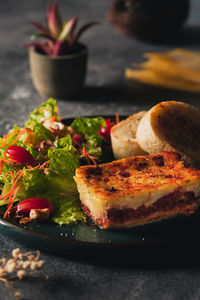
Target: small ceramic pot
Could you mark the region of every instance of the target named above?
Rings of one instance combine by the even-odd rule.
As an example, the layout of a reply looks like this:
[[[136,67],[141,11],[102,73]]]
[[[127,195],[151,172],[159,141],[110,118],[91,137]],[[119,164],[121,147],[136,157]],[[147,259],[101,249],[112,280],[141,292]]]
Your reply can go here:
[[[42,97],[46,98],[51,97],[63,99],[76,96],[80,91],[83,86],[85,80],[87,67],[88,50],[87,47],[79,43],[76,48],[76,52],[65,56],[55,57],[51,57],[44,54],[39,53],[35,47],[29,47],[29,60],[31,71],[33,83],[36,89]]]

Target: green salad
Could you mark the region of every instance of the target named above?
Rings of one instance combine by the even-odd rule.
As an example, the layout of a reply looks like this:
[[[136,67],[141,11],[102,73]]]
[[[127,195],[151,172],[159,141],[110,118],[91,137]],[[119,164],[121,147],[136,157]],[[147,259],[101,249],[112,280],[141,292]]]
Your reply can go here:
[[[31,209],[41,209],[46,208],[44,202],[52,206],[52,220],[60,225],[80,221],[84,221],[85,217],[81,208],[76,185],[73,177],[77,168],[81,165],[88,164],[96,164],[102,155],[102,144],[109,144],[111,123],[109,119],[105,119],[101,117],[94,118],[76,117],[70,126],[68,126],[62,123],[55,100],[50,98],[47,102],[43,103],[31,113],[28,120],[23,128],[14,125],[13,129],[7,134],[0,139],[0,180],[1,192],[0,199],[1,213],[3,213],[5,219],[9,218],[13,215],[26,221],[30,219],[27,215]]]

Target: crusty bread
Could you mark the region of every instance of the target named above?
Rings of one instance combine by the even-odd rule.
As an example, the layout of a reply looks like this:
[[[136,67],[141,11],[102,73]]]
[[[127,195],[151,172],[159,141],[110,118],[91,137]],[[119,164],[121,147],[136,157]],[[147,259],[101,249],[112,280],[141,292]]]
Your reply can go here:
[[[200,199],[200,170],[191,167],[183,161],[180,160],[180,155],[175,152],[164,152],[152,155],[131,157],[95,166],[82,166],[76,170],[76,174],[74,178],[77,184],[81,202],[86,213],[91,216],[96,223],[103,228],[128,227],[145,223],[182,214],[188,215],[193,213],[199,205]]]
[[[136,138],[142,149],[150,154],[152,154],[164,151],[177,151],[182,155],[182,159],[193,165],[200,165],[200,110],[186,103],[173,101],[166,101],[158,104],[149,110],[142,118],[138,126],[136,134]]]
[[[135,114],[120,122],[111,128],[111,136],[112,148],[115,158],[118,159],[124,158],[136,155],[142,155],[146,154],[146,152],[142,150],[135,138],[138,125],[142,117],[145,115],[146,111],[142,111],[140,112]]]

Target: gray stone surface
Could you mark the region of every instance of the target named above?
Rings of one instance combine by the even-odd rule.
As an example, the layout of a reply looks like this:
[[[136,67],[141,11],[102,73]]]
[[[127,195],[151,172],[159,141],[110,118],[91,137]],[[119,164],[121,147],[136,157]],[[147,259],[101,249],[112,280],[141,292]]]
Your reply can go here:
[[[62,258],[42,252],[42,257],[45,261],[45,267],[36,278],[29,278],[22,282],[16,282],[7,287],[0,282],[0,300],[14,299],[14,292],[19,291],[21,300],[34,299],[85,299],[89,300],[112,299],[157,300],[200,299],[200,268],[198,250],[194,255],[193,251],[198,247],[198,243],[192,246],[188,245],[189,250],[184,252],[185,245],[177,251],[174,259],[173,249],[169,254],[166,250],[163,257],[157,249],[150,252],[148,248],[141,254],[127,253],[128,260],[119,254],[118,258],[111,263],[99,254],[91,260],[82,261],[77,259]],[[116,31],[104,18],[110,2],[105,0],[98,1],[86,0],[77,1],[71,0],[59,0],[63,15],[67,18],[76,15],[81,17],[82,22],[95,19],[102,20],[102,25],[92,29],[82,38],[82,42],[86,43],[90,50],[90,56],[85,90],[77,99],[57,100],[63,118],[79,115],[106,114],[113,114],[117,111],[121,114],[129,114],[139,110],[148,108],[158,101],[165,99],[179,99],[200,106],[199,95],[179,94],[174,92],[154,91],[143,89],[129,90],[125,83],[123,70],[133,62],[141,61],[144,52],[169,50],[175,47],[182,47],[195,50],[200,50],[200,2],[193,0],[190,16],[185,31],[175,39],[158,45],[133,40]],[[0,130],[2,135],[16,123],[22,125],[26,119],[29,112],[39,105],[43,99],[37,93],[32,84],[28,63],[27,50],[23,48],[24,43],[28,41],[33,30],[28,24],[28,20],[32,19],[41,22],[44,18],[43,14],[47,1],[8,0],[0,2]],[[28,248],[0,235],[0,256],[4,256],[18,246],[23,250],[27,250]],[[44,279],[44,275],[50,275],[49,281]],[[144,256],[148,258],[147,262],[143,263]]]

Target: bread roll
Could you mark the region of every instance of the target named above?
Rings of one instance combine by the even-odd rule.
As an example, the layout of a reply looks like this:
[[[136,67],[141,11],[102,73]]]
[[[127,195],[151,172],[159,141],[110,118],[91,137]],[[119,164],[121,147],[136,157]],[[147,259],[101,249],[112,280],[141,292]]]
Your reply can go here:
[[[200,165],[200,110],[186,103],[173,101],[166,101],[158,104],[149,110],[142,118],[138,126],[136,134],[136,139],[143,150],[151,154],[152,154],[164,151],[177,151],[182,155],[182,159],[193,165]]]
[[[146,152],[142,150],[135,138],[137,128],[139,123],[141,119],[145,114],[145,110],[135,114],[120,122],[111,128],[111,139],[113,152],[116,159],[126,158],[131,156],[140,155],[144,155],[147,153]]]

